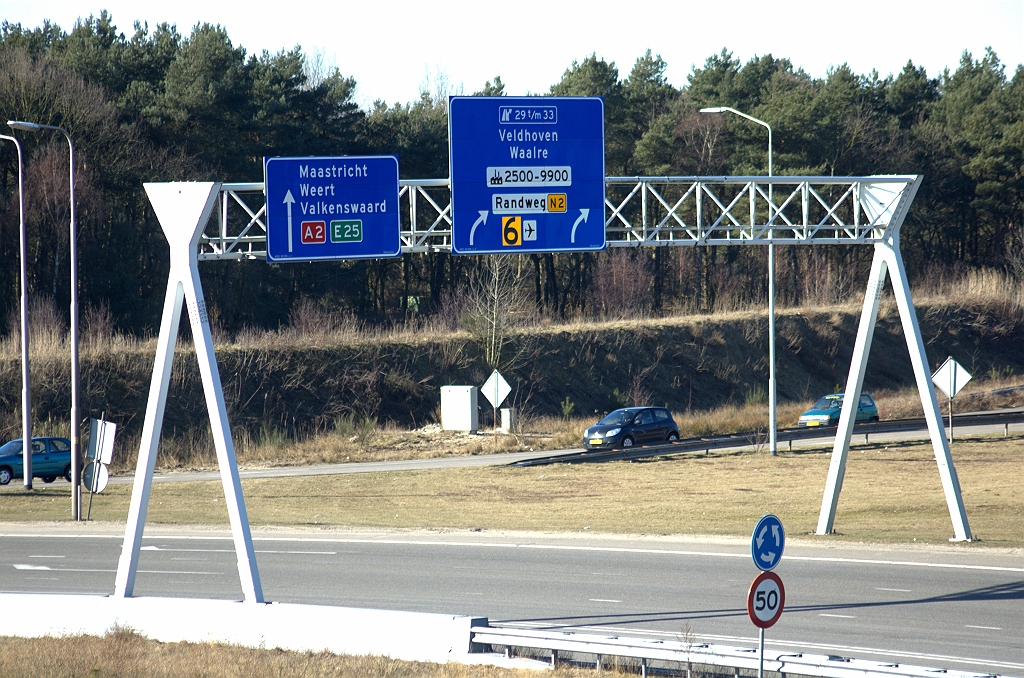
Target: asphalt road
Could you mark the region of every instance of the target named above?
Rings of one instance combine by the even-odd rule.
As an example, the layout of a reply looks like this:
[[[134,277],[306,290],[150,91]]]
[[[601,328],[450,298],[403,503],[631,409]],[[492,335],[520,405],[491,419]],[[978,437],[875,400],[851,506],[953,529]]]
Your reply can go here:
[[[745,594],[755,574],[747,540],[456,532],[260,531],[254,535],[263,586],[267,600],[479,615],[501,625],[560,627],[677,639],[688,634],[695,641],[756,646],[756,631],[745,615]],[[1024,677],[1024,551],[973,546],[917,547],[826,545],[790,539],[786,556],[776,571],[786,584],[786,609],[780,622],[766,633],[767,646]],[[29,525],[0,525],[0,591],[111,593],[124,526]],[[146,533],[135,595],[240,598],[232,544],[226,532],[153,526]]]
[[[518,461],[549,456],[558,452],[548,450],[485,455],[460,456],[424,459],[267,468],[263,469],[242,469],[239,474],[242,479],[329,475],[451,468],[507,465]],[[220,480],[219,471],[159,473],[154,475],[154,482],[191,482]],[[928,439],[927,429],[871,435],[870,441],[874,443],[898,440]],[[979,435],[999,435],[1004,433],[1003,424],[956,427],[955,432],[956,436]],[[835,434],[833,429],[833,434],[794,443],[793,448],[833,445]],[[110,484],[130,484],[134,482],[134,474],[110,478]],[[1008,431],[1017,432],[1024,430],[1024,424],[1011,424]],[[721,449],[726,450],[749,449],[749,444]],[[852,443],[857,444],[863,441],[863,435],[854,435]],[[780,449],[787,449],[787,443],[780,443]],[[582,452],[581,448],[562,452]],[[13,481],[11,487],[19,481]]]

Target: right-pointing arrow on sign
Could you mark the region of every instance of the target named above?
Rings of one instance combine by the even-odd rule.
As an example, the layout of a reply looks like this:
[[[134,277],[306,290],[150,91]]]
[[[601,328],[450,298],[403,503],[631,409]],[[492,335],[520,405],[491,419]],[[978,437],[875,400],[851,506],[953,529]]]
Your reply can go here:
[[[588,219],[590,209],[586,208],[580,208],[580,216],[576,220],[572,228],[570,242],[575,244],[575,234],[578,226],[581,222],[585,223]]]
[[[471,229],[469,241],[469,245],[473,247],[474,243],[475,231],[480,224],[486,224],[486,222],[489,212],[485,210],[480,210],[482,211],[478,211],[480,216],[474,223]]]

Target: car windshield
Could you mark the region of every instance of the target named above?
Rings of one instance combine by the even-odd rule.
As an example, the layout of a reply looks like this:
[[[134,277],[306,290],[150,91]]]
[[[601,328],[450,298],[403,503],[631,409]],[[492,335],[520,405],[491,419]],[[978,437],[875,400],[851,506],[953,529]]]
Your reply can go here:
[[[9,442],[0,447],[0,456],[20,453],[22,449],[22,439],[16,439]]]
[[[634,413],[625,409],[619,409],[610,413],[597,423],[600,425],[622,425],[631,421]]]
[[[844,399],[835,397],[823,397],[816,403],[812,409],[824,410],[833,409],[841,409]]]

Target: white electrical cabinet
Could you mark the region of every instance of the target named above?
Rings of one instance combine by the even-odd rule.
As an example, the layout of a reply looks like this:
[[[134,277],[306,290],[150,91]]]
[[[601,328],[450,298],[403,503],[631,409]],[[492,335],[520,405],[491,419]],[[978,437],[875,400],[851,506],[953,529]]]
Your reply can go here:
[[[465,431],[476,432],[479,428],[478,401],[478,388],[474,386],[449,385],[441,387],[441,422],[443,430]]]

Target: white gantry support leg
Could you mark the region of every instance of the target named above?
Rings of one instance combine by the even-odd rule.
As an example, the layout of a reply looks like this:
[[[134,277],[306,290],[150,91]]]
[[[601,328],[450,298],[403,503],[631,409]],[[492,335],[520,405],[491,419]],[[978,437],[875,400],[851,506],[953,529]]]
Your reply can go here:
[[[218,460],[235,548],[243,598],[247,602],[263,603],[263,597],[226,409],[198,269],[198,241],[215,206],[220,189],[220,183],[146,183],[146,190],[169,244],[171,264],[154,368],[124,540],[115,582],[115,597],[132,597],[167,396],[182,306],[186,302]]]
[[[875,244],[875,250],[843,403],[816,533],[822,535],[832,532],[855,420],[856,405],[859,400],[886,274],[890,271],[895,296],[938,468],[954,531],[953,540],[962,541],[972,538],[963,502],[960,485],[944,430],[937,400],[932,386],[925,348],[913,303],[896,233],[890,236],[888,242]]]

